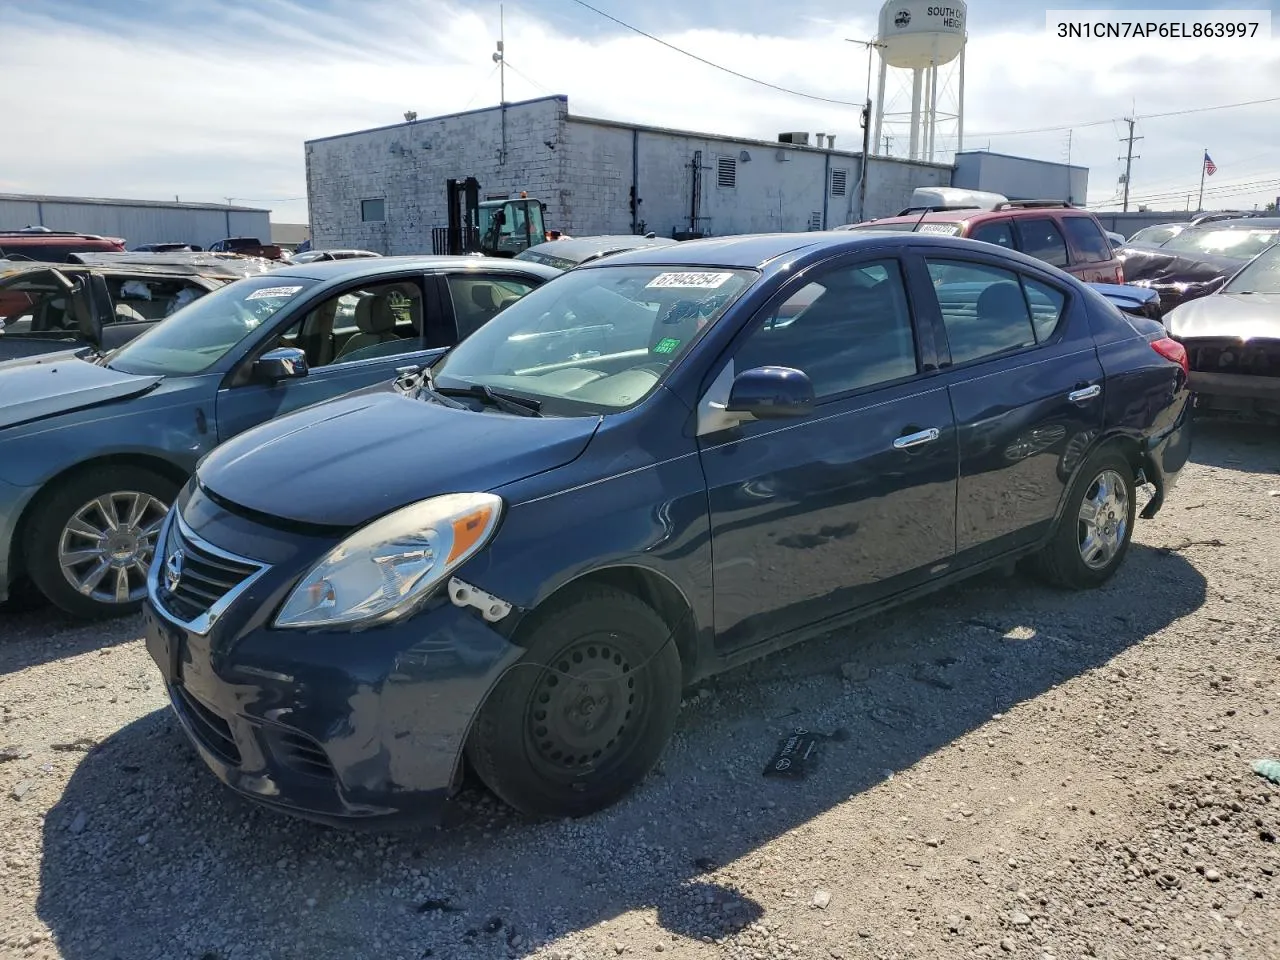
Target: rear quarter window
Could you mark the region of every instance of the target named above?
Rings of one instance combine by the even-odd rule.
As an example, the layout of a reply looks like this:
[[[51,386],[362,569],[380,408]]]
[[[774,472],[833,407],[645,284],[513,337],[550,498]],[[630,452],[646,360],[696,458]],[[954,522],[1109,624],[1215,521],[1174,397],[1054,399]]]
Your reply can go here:
[[[970,230],[968,237],[974,240],[991,243],[1009,249],[1015,248],[1010,221],[993,221],[975,225]]]

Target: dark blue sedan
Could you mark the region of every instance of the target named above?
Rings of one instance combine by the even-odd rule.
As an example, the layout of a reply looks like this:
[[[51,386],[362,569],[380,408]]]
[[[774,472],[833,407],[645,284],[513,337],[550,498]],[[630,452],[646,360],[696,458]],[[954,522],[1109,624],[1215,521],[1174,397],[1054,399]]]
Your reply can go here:
[[[147,641],[183,725],[216,776],[247,797],[329,823],[430,816],[459,784],[466,761],[501,799],[532,816],[586,815],[623,797],[653,768],[675,724],[683,687],[700,678],[989,569],[1028,557],[1051,584],[1088,589],[1113,576],[1130,546],[1139,486],[1155,487],[1142,516],[1154,516],[1189,455],[1187,368],[1182,348],[1061,271],[1015,252],[951,238],[866,232],[710,239],[611,257],[567,273],[520,300],[427,370],[280,419],[240,435],[208,456],[167,517],[145,604]]]
[[[399,365],[431,361],[513,301],[561,271],[538,264],[460,256],[359,259],[293,266],[239,280],[197,299],[122,348],[99,355],[83,349],[0,363],[0,602],[14,583],[28,576],[48,599],[72,615],[94,618],[136,612],[141,603],[160,522],[200,457],[224,440],[271,418],[382,381],[391,382]],[[111,315],[110,296],[104,284],[98,295]],[[76,295],[93,294],[92,284]]]

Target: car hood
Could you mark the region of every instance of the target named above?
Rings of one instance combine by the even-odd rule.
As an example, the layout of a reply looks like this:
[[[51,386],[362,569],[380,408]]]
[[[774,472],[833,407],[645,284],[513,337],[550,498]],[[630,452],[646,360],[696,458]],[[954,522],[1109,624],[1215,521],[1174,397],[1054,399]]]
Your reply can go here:
[[[0,362],[0,429],[53,416],[138,396],[154,388],[163,378],[159,376],[138,376],[110,369],[77,358],[76,352],[69,351]]]
[[[1251,294],[1245,295],[1220,292],[1209,296],[1187,302],[1170,311],[1164,319],[1169,332],[1178,339],[1212,338],[1259,338],[1280,339],[1280,294]]]
[[[230,440],[205,457],[196,474],[202,487],[216,498],[267,516],[300,523],[345,528],[357,526],[395,509],[435,495],[454,492],[484,492],[566,464],[581,454],[601,421],[597,418],[539,418],[452,408],[385,390],[347,395],[271,421]]]
[[[1208,283],[1231,275],[1248,261],[1237,258],[1220,255],[1172,251],[1167,249],[1144,244],[1131,244],[1117,250],[1117,255],[1122,262],[1125,282],[1130,283],[1141,281],[1157,285]]]

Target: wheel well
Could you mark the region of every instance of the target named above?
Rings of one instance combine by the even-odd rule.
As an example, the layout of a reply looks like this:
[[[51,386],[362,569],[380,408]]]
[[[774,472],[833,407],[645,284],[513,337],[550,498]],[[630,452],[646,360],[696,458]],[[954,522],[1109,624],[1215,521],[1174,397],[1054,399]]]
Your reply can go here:
[[[633,595],[653,608],[674,633],[683,673],[687,681],[692,674],[697,661],[697,627],[690,605],[682,592],[667,578],[646,568],[634,566],[615,566],[594,571],[566,583],[542,601],[541,606],[561,595],[567,590],[589,584],[606,585]]]
[[[30,520],[53,492],[65,483],[84,474],[104,467],[121,466],[134,466],[151,471],[172,481],[180,487],[188,478],[188,474],[171,462],[157,457],[140,454],[120,454],[100,457],[78,463],[57,474],[44,483],[39,491],[26,506],[15,527],[10,546],[9,565],[9,578],[12,583],[26,573],[23,561],[23,545]]]
[[[1143,467],[1143,454],[1139,443],[1131,437],[1120,435],[1104,441],[1103,448],[1112,447],[1117,449],[1131,465],[1136,479],[1139,472]]]

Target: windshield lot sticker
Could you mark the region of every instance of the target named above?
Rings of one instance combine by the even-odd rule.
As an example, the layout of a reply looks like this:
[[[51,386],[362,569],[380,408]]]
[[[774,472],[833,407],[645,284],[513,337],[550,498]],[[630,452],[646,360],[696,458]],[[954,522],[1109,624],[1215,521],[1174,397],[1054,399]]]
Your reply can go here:
[[[291,297],[303,289],[303,286],[278,286],[257,290],[246,296],[245,300],[254,300],[276,298]]]
[[[717,289],[734,276],[732,273],[717,273],[696,272],[692,273],[663,273],[645,285],[649,288],[680,288]]]
[[[659,354],[671,354],[678,348],[681,342],[679,339],[667,337],[660,340],[653,349],[653,352]]]

